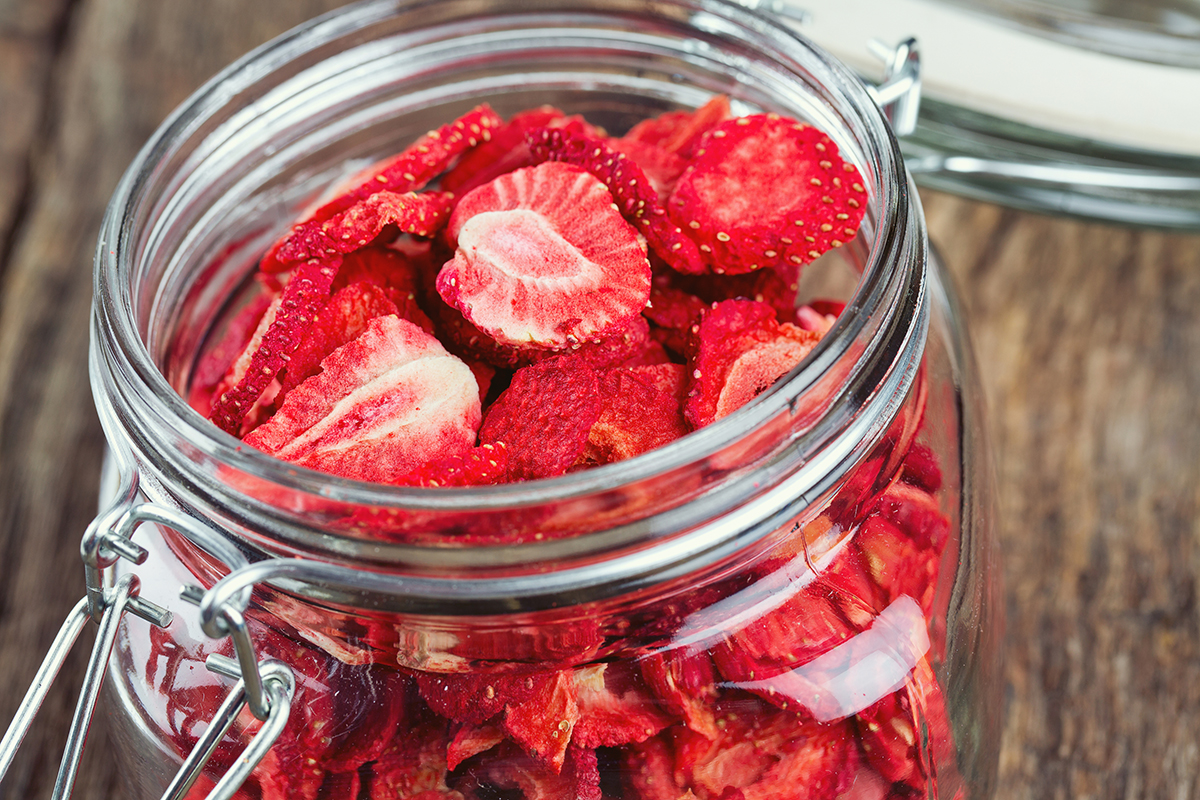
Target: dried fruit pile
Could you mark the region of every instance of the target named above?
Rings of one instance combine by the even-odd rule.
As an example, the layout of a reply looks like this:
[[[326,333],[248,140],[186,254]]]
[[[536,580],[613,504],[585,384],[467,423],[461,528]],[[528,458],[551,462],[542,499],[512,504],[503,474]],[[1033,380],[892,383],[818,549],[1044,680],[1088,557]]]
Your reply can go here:
[[[799,269],[855,235],[866,205],[861,177],[829,138],[811,126],[770,114],[732,117],[725,97],[690,112],[667,112],[617,138],[557,109],[539,107],[504,120],[480,106],[353,179],[293,227],[261,260],[261,297],[245,307],[199,364],[189,400],[224,430],[280,459],[340,476],[407,486],[449,487],[545,478],[638,456],[731,413],[764,391],[806,357],[842,310],[838,302],[797,303]],[[743,573],[625,614],[572,619],[529,646],[448,639],[446,661],[417,657],[435,645],[411,642],[405,625],[367,625],[360,642],[369,660],[260,627],[259,646],[300,672],[296,710],[288,730],[240,796],[264,798],[640,798],[658,800],[919,796],[931,781],[929,746],[945,771],[951,732],[932,669],[928,622],[949,524],[936,499],[942,477],[928,448],[917,442],[921,402],[915,401],[823,514]],[[164,639],[146,667],[146,679],[170,698],[170,729],[180,750],[189,749],[220,693],[176,686],[173,678],[204,653]],[[882,652],[894,671],[877,667]]]
[[[485,106],[423,137],[402,153],[358,175],[275,244],[260,262],[264,301],[250,304],[198,370],[191,401],[223,429],[277,458],[345,477],[402,485],[445,486],[537,479],[631,457],[660,446],[739,408],[800,362],[828,325],[828,315],[807,306],[796,313],[796,282],[801,266],[854,236],[863,215],[865,194],[855,167],[842,161],[833,142],[814,128],[772,114],[730,118],[728,101],[719,97],[693,113],[673,112],[643,123],[616,139],[579,119],[545,107],[517,114],[506,123]]]

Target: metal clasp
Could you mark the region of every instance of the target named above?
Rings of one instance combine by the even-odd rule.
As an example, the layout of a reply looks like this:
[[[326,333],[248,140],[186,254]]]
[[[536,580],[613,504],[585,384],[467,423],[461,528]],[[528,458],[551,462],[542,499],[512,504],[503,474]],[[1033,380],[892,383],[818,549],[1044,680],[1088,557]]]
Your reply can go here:
[[[921,90],[919,50],[916,39],[910,37],[893,48],[878,40],[869,40],[868,49],[886,65],[882,82],[878,86],[867,85],[867,89],[880,107],[897,137],[909,136],[915,130],[919,111]]]
[[[121,559],[142,565],[149,552],[131,539],[143,523],[157,523],[176,531],[235,572],[249,565],[243,554],[212,527],[179,511],[149,503],[138,503],[137,472],[125,463],[114,501],[88,526],[80,546],[85,568],[86,596],[78,602],[62,625],[0,744],[0,781],[4,777],[50,687],[87,621],[92,619],[100,625],[82,685],[53,792],[53,800],[66,800],[72,791],[84,743],[122,618],[128,611],[162,628],[170,624],[173,615],[166,609],[139,596],[139,579],[131,572],[116,579],[114,565]],[[275,660],[258,661],[243,617],[253,587],[248,585],[233,591],[224,591],[218,601],[196,586],[182,586],[180,597],[206,610],[203,628],[211,638],[231,637],[237,661],[211,654],[205,664],[210,670],[237,681],[165,793],[164,800],[178,800],[188,792],[244,705],[263,723],[235,765],[218,782],[208,796],[209,800],[227,800],[233,796],[277,739],[288,720],[296,683],[291,668]]]

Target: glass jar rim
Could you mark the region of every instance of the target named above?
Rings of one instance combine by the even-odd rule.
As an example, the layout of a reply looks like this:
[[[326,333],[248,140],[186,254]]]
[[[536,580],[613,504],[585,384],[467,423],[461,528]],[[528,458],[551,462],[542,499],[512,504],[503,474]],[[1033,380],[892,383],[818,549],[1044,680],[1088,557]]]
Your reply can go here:
[[[122,438],[133,439],[140,454],[154,449],[139,413],[154,416],[182,436],[196,452],[285,489],[341,502],[391,508],[442,510],[466,507],[481,510],[548,503],[587,495],[656,476],[723,451],[789,409],[837,363],[857,357],[850,351],[864,336],[900,338],[886,370],[920,352],[924,339],[924,230],[899,151],[883,117],[856,76],[784,25],[727,0],[687,0],[633,6],[647,13],[687,13],[688,24],[738,36],[765,35],[781,49],[772,57],[797,58],[820,67],[823,85],[838,98],[871,140],[863,143],[869,163],[859,165],[874,175],[876,221],[861,278],[848,308],[810,356],[770,390],[736,412],[669,445],[625,461],[548,479],[490,486],[439,489],[384,486],[335,477],[288,464],[251,449],[205,420],[169,385],[144,340],[131,289],[139,257],[132,209],[145,202],[151,186],[164,180],[159,168],[172,148],[195,132],[214,111],[270,74],[332,39],[347,37],[392,13],[431,5],[425,0],[403,3],[378,0],[319,17],[262,46],[225,69],[195,93],[168,118],[134,160],[116,190],[103,223],[96,256],[92,373],[96,397],[119,397],[116,410],[101,410],[110,443]],[[596,5],[584,11],[562,4],[522,4],[521,14],[554,11],[592,18],[603,14]],[[858,402],[871,394],[875,377],[855,368],[859,383],[840,388]],[[814,442],[845,434],[843,421],[824,419],[812,427]],[[355,539],[333,544],[332,550],[352,557],[372,542]],[[876,312],[891,303],[906,307],[889,321]],[[901,398],[907,392],[904,367],[897,370]],[[412,555],[403,547],[390,550],[403,562]],[[553,544],[529,552],[553,552]],[[628,14],[631,3],[614,2]],[[892,268],[909,261],[909,270]]]

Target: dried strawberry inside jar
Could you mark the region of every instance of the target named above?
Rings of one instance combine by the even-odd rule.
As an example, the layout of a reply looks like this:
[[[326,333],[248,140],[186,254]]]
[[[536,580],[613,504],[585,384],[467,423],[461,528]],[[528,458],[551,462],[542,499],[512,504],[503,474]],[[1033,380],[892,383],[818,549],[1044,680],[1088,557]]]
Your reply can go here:
[[[1000,652],[991,486],[968,344],[886,119],[860,81],[778,21],[723,2],[489,3],[367,3],[313,22],[233,64],[176,112],[139,156],[113,197],[98,251],[91,377],[110,446],[111,501],[96,527],[133,536],[147,552],[139,565],[112,555],[89,564],[99,587],[137,576],[139,596],[173,612],[171,620],[125,615],[106,682],[131,797],[587,799],[989,797],[997,768]]]

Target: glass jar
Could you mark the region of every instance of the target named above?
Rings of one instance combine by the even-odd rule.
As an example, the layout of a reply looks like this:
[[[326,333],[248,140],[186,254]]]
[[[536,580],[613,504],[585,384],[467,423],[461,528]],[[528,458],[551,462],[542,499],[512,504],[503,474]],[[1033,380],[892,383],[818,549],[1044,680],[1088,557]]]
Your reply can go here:
[[[717,0],[567,3],[443,1],[361,4],[301,27],[233,64],[184,104],[143,149],[119,186],[105,220],[97,253],[91,368],[93,389],[110,448],[106,483],[113,499],[98,524],[142,508],[136,539],[149,551],[143,564],[102,564],[108,583],[135,572],[142,597],[173,611],[166,627],[126,615],[105,684],[130,798],[158,797],[217,712],[232,680],[205,667],[208,656],[235,654],[215,611],[240,598],[256,656],[277,659],[295,675],[290,719],[237,797],[599,798],[988,797],[992,791],[998,753],[1000,636],[990,474],[969,350],[942,268],[928,247],[921,210],[884,117],[854,75],[774,21]],[[250,276],[261,253],[326,186],[485,100],[502,115],[548,102],[617,133],[663,110],[696,108],[715,94],[728,95],[735,113],[778,112],[821,127],[862,174],[869,209],[858,237],[807,268],[801,295],[845,300],[845,311],[800,366],[738,411],[673,443],[627,461],[551,479],[473,488],[397,488],[331,477],[272,459],[213,427],[185,401],[205,352],[257,287]],[[218,745],[189,796],[204,796],[260,726],[244,710]],[[178,598],[180,585],[208,589],[199,609]]]

